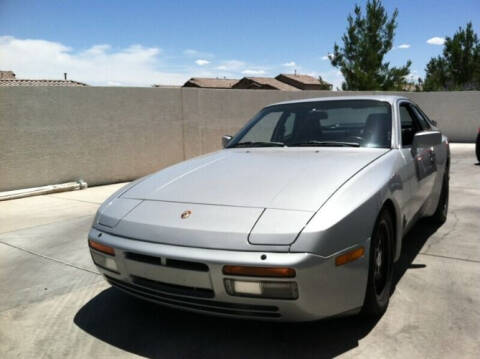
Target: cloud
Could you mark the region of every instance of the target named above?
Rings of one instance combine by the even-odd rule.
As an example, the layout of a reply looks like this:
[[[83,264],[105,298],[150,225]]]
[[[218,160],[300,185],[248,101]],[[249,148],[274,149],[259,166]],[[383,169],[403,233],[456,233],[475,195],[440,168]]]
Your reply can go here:
[[[320,75],[324,81],[328,82],[333,85],[331,90],[336,90],[337,88],[341,89],[342,82],[344,81],[344,78],[342,74],[339,70],[334,69],[323,72],[315,72],[317,71],[305,72],[310,76],[318,78]]]
[[[164,53],[160,47],[135,44],[121,48],[114,47],[109,44],[94,44],[82,49],[73,48],[63,43],[39,39],[25,39],[8,36],[0,36],[0,69],[13,70],[19,79],[63,79],[63,73],[67,73],[69,79],[87,83],[94,86],[150,86],[154,84],[173,85],[181,85],[191,77],[220,77],[239,78],[243,76],[267,76],[276,71],[280,72],[284,66],[250,63],[236,59],[225,60],[199,56],[200,51],[191,49],[183,50],[176,54]]]
[[[247,70],[242,71],[242,74],[249,75],[264,75],[266,72],[263,70],[245,69]]]
[[[409,44],[402,44],[396,47],[399,49],[407,49],[411,47],[411,45]]]
[[[238,60],[226,60],[228,61],[223,61],[220,66],[216,67],[216,69],[226,71],[238,71],[245,67],[246,65],[246,63],[242,61]]]
[[[17,74],[17,78],[36,79],[62,79],[64,71],[69,74],[67,78],[93,85],[108,86],[112,85],[131,86],[149,86],[155,84],[180,85],[193,76],[215,76],[216,74],[206,70],[186,65],[167,65],[159,47],[145,47],[138,44],[119,49],[113,49],[109,44],[97,44],[83,50],[77,51],[61,43],[38,39],[21,39],[9,36],[0,36],[0,68],[13,71]]]
[[[283,66],[288,67],[295,67],[298,65],[293,61],[285,63],[284,62]]]
[[[328,53],[327,55],[321,57],[322,60],[325,61],[330,59],[334,56],[333,55],[332,53]]]
[[[197,50],[191,49],[186,49],[183,51],[184,55],[189,56],[198,56],[199,52]]]
[[[203,66],[206,65],[210,63],[210,61],[203,59],[198,59],[194,62],[199,66]]]
[[[322,56],[321,59],[324,60],[324,61],[329,59],[330,58],[326,55],[324,56]]]
[[[211,59],[212,57],[213,59],[214,55],[210,53],[193,49],[185,49],[183,52],[184,55],[188,57],[207,58]]]
[[[439,37],[433,37],[425,41],[429,44],[434,45],[443,45],[445,41],[445,38]]]

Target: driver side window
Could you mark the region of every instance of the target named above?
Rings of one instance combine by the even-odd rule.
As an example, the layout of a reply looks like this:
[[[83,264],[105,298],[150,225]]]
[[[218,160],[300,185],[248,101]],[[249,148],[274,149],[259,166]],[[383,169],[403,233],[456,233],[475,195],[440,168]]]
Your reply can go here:
[[[423,129],[420,125],[412,109],[408,103],[401,103],[399,109],[401,124],[401,128],[402,146],[407,147],[412,145],[414,134],[423,130]]]

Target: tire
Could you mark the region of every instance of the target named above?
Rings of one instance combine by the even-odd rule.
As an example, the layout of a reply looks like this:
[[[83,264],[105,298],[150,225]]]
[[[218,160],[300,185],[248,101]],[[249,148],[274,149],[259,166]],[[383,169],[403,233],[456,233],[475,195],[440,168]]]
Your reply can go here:
[[[372,235],[370,246],[369,270],[367,286],[365,298],[362,310],[362,314],[370,317],[380,317],[387,309],[391,292],[393,280],[393,269],[394,265],[393,260],[393,252],[395,231],[394,230],[393,219],[389,211],[384,208],[378,217]]]
[[[448,173],[446,173],[443,180],[441,192],[439,202],[436,209],[434,213],[430,218],[430,222],[441,225],[446,221],[448,213],[449,197],[449,178]]]

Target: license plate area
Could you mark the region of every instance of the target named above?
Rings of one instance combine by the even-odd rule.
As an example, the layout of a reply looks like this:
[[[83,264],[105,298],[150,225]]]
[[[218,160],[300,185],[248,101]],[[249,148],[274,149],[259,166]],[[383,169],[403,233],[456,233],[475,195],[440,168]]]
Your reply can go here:
[[[203,271],[183,269],[175,267],[171,267],[161,264],[168,261],[162,258],[159,264],[153,264],[126,259],[125,261],[125,265],[129,275],[148,279],[153,281],[186,287],[208,289],[212,289],[212,285],[209,273],[208,271]]]

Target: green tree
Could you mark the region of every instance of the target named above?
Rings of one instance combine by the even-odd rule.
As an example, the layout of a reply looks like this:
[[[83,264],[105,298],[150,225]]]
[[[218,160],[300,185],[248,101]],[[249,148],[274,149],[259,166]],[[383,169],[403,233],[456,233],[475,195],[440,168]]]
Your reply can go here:
[[[350,13],[347,19],[348,23],[347,31],[342,37],[343,45],[341,49],[335,42],[333,54],[330,59],[332,65],[339,68],[345,79],[342,85],[342,90],[401,90],[408,84],[407,77],[410,72],[411,60],[407,61],[406,65],[402,67],[390,67],[389,62],[383,62],[385,55],[392,49],[395,30],[397,26],[396,19],[399,13],[396,8],[390,19],[380,0],[368,0],[366,7],[366,13],[364,17],[360,7],[356,4],[353,17]]]
[[[320,89],[325,90],[332,90],[332,84],[329,83],[324,81],[321,76],[318,76],[318,79],[321,84]]]
[[[469,22],[464,30],[461,26],[452,38],[447,37],[445,41],[442,55],[431,59],[426,66],[425,70],[426,74],[424,85],[424,91],[451,90],[471,90],[480,89],[480,43],[477,35],[473,30],[472,22]]]

